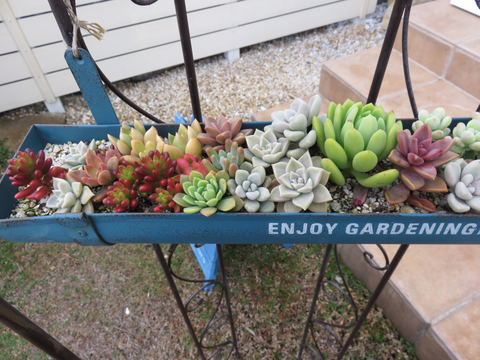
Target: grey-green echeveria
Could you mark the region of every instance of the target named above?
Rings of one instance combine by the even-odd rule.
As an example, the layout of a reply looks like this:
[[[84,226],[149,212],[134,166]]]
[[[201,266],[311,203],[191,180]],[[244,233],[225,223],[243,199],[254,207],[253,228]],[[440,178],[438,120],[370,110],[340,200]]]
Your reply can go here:
[[[253,165],[249,163],[244,163],[236,172],[235,177],[227,181],[227,186],[231,194],[240,197],[245,203],[244,208],[251,213],[259,212],[264,213],[269,213],[275,211],[275,206],[273,202],[269,201],[270,195],[268,188],[272,182],[271,178],[266,176],[265,168],[261,166],[253,167]]]
[[[95,152],[97,150],[96,141],[93,139],[88,146],[83,142],[81,141],[75,146],[70,146],[70,152],[65,158],[65,163],[60,167],[70,170],[77,170],[82,168],[86,163],[86,155],[88,148]]]
[[[246,137],[246,140],[248,148],[244,150],[246,159],[253,163],[253,167],[260,166],[266,168],[273,164],[277,163],[280,159],[284,157],[290,144],[289,140],[285,138],[279,138],[278,140],[272,129],[265,132],[258,129],[256,129],[254,134]]]
[[[474,152],[480,151],[480,113],[476,112],[470,121],[466,125],[461,122],[454,128],[452,133],[453,141],[452,151],[462,156],[470,158],[474,158]],[[473,154],[465,154],[465,152],[473,152]],[[447,138],[451,138],[449,135]]]
[[[414,132],[424,124],[428,124],[432,131],[432,137],[433,141],[442,139],[446,136],[450,134],[451,130],[447,127],[451,124],[452,120],[451,116],[446,116],[445,108],[437,108],[430,114],[425,110],[421,110],[418,114],[418,121],[415,121],[412,125],[412,129]]]
[[[480,160],[473,161],[468,164],[462,159],[458,159],[458,160],[448,163],[445,168],[444,173],[445,181],[448,185],[451,192],[447,198],[449,205],[454,212],[461,213],[467,212],[472,209],[475,212],[480,212]]]
[[[199,212],[208,217],[213,214],[218,210],[225,211],[237,210],[243,206],[243,201],[236,196],[224,197],[227,189],[227,181],[229,177],[226,171],[224,170],[217,173],[213,171],[209,172],[205,177],[199,172],[193,171],[188,175],[181,175],[180,182],[185,193],[177,193],[172,200],[183,207],[184,213],[191,214]]]
[[[319,114],[321,106],[321,97],[315,94],[310,100],[308,104],[303,100],[298,98],[293,101],[290,108],[282,111],[276,111],[271,114],[272,121],[272,125],[266,126],[265,130],[273,129],[277,137],[284,137],[291,141],[290,148],[286,156],[298,158],[306,152],[316,141],[316,134],[314,129],[308,131],[307,128],[311,126],[313,117]]]
[[[94,208],[91,200],[94,195],[88,186],[86,186],[79,182],[72,182],[59,178],[53,178],[53,193],[47,201],[46,206],[50,208],[57,208],[56,213],[78,213],[82,212],[89,213],[94,213]]]
[[[313,212],[327,212],[328,205],[327,202],[332,200],[330,193],[325,186],[328,180],[330,173],[322,168],[314,166],[312,160],[308,151],[298,159],[291,158],[287,164],[283,162],[272,165],[275,177],[280,185],[274,188],[271,192],[270,200],[278,203],[277,208],[277,212],[297,213],[303,210],[309,210]]]

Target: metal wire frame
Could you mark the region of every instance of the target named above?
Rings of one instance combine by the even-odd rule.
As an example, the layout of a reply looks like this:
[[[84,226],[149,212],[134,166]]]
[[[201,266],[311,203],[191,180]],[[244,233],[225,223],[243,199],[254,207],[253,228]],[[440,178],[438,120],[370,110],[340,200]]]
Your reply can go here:
[[[357,334],[384,288],[388,282],[403,256],[410,245],[401,245],[391,263],[385,250],[381,245],[377,245],[381,251],[384,258],[385,266],[379,266],[372,262],[373,256],[370,252],[365,251],[363,255],[366,262],[373,268],[379,271],[386,270],[371,298],[359,318],[358,309],[353,298],[341,268],[336,245],[329,244],[326,248],[309,313],[307,319],[302,340],[297,358],[297,360],[301,360],[304,352],[313,359],[325,359],[320,348],[320,340],[316,338],[315,329],[315,325],[319,325],[324,334],[323,341],[330,345],[330,347],[337,351],[337,360],[341,360],[357,335]],[[355,319],[352,323],[342,324],[338,324],[319,319],[314,318],[316,308],[319,295],[322,290],[331,301],[339,301],[342,297],[347,300],[353,310]],[[325,277],[326,272],[333,247],[334,251],[335,264],[340,275],[344,289],[332,281]],[[336,329],[343,332],[352,329],[346,341],[343,342],[341,334],[337,334]],[[332,286],[340,293],[341,297],[327,291],[327,285]]]
[[[206,359],[205,350],[209,351],[213,351],[207,359],[230,359],[233,353],[236,357],[240,356],[232,312],[230,298],[228,289],[226,272],[224,262],[221,243],[216,245],[219,261],[219,267],[221,275],[221,281],[200,279],[188,279],[177,274],[172,267],[172,258],[179,244],[172,244],[168,250],[167,261],[159,244],[152,244],[156,254],[170,287],[191,337],[197,349],[199,356],[202,360]],[[205,289],[213,285],[217,285],[216,288],[220,287],[220,294],[215,307],[206,325],[201,332],[199,336],[197,336],[190,320],[189,313],[195,312],[204,302],[201,296],[206,296]],[[218,344],[212,345],[204,345],[203,343],[210,330],[219,330],[228,322],[230,326],[230,332],[231,338]],[[175,279],[186,283],[201,284],[203,285],[191,295],[185,303],[182,300],[175,283]],[[221,312],[224,299],[226,311]],[[197,245],[198,248],[204,245],[202,244]],[[198,301],[194,301],[197,297]]]

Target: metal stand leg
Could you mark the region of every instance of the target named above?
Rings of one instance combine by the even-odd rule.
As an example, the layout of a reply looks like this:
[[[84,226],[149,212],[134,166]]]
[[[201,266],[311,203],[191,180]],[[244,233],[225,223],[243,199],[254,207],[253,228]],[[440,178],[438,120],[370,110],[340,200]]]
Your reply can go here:
[[[187,279],[176,274],[172,269],[171,263],[173,255],[178,244],[172,244],[168,252],[168,259],[167,261],[161,249],[158,244],[152,244],[158,259],[161,265],[182,316],[202,360],[207,359],[204,351],[209,350],[214,351],[208,359],[218,359],[222,356],[228,360],[233,352],[238,357],[239,353],[232,312],[222,251],[221,245],[217,245],[218,255],[222,281],[199,279]],[[206,293],[203,289],[212,287],[215,283],[221,290],[220,296],[216,304],[216,306],[207,324],[197,338],[188,313],[195,312],[204,302],[201,297]],[[230,323],[231,339],[215,345],[203,345],[202,343],[209,331],[213,329],[217,331],[228,322]],[[192,283],[199,283],[202,287],[193,294],[184,304],[177,289],[174,278],[176,278],[181,281]],[[220,311],[224,294],[225,300],[226,313]],[[193,300],[198,297],[196,304]]]
[[[1,322],[41,350],[53,358],[59,360],[80,360],[80,358],[73,353],[49,334],[42,329],[27,317],[2,298],[0,298],[0,322]]]
[[[236,356],[238,357],[240,356],[237,343],[236,334],[232,312],[231,307],[230,298],[228,289],[226,273],[223,256],[222,249],[222,244],[216,244],[219,261],[219,265],[221,273],[222,281],[222,285],[224,289],[227,309],[228,311],[228,315],[230,323],[233,344]]]
[[[337,266],[346,290],[344,291],[334,283],[324,279],[326,271],[333,245],[327,245],[311,306],[304,332],[297,359],[300,360],[304,349],[312,358],[315,356],[320,359],[324,359],[319,348],[313,329],[315,323],[320,324],[327,333],[327,339],[339,352],[337,356],[337,360],[341,360],[350,346],[367,317],[373,306],[388,282],[399,263],[409,246],[410,245],[401,245],[390,264],[387,254],[381,246],[377,245],[385,256],[386,266],[379,268],[370,261],[373,257],[369,252],[364,253],[364,257],[368,264],[378,270],[387,270],[384,274],[362,314],[358,318],[358,311],[342,272],[335,245],[335,255]],[[353,308],[356,320],[353,324],[342,325],[330,323],[320,320],[314,319],[313,317],[321,288],[326,292],[325,284],[331,285],[341,292],[348,300]],[[344,344],[331,328],[349,329],[353,328],[348,338]],[[316,348],[307,344],[307,339],[309,330]],[[332,300],[338,300],[337,298],[326,293]]]

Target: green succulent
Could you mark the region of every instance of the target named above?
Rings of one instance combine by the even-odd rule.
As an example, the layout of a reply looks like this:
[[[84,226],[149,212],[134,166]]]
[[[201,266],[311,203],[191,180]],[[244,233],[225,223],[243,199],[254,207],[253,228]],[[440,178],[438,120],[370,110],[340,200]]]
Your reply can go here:
[[[46,206],[50,208],[54,208],[58,209],[56,213],[78,213],[82,212],[89,213],[94,213],[94,208],[91,200],[94,195],[88,186],[84,186],[81,182],[72,182],[59,178],[53,178],[53,193],[47,201]]]
[[[213,171],[217,172],[222,170],[226,170],[231,178],[235,177],[235,174],[239,167],[244,161],[245,157],[243,148],[238,146],[238,142],[234,142],[230,139],[225,140],[225,150],[219,150],[218,152],[212,147],[206,149],[206,152],[210,159],[210,161],[204,159],[202,163],[208,171]]]
[[[330,179],[338,185],[345,185],[345,176],[353,174],[359,183],[366,187],[382,187],[391,183],[398,177],[398,171],[394,169],[388,170],[369,176],[363,174],[373,170],[377,165],[379,161],[385,159],[397,145],[397,130],[403,130],[402,122],[397,121],[393,112],[386,114],[382,107],[371,104],[364,106],[360,103],[354,104],[351,100],[347,100],[343,105],[330,104],[324,124],[318,116],[313,118],[312,124],[317,134],[317,142],[326,158],[322,159],[321,167],[331,172]],[[329,116],[333,117],[332,121]]]
[[[480,151],[480,113],[476,112],[473,116],[471,120],[466,125],[461,122],[457,124],[452,133],[453,137],[453,145],[451,149],[454,152],[465,158],[473,159],[478,151]],[[448,138],[452,138],[449,135]]]
[[[184,207],[183,212],[189,214],[200,212],[207,217],[214,214],[218,210],[225,212],[240,209],[243,205],[243,201],[236,196],[224,197],[227,189],[227,181],[230,179],[226,171],[224,170],[217,173],[210,171],[205,177],[200,173],[196,171],[192,171],[189,175],[181,175],[180,182],[185,193],[177,193],[173,199],[178,205]]]
[[[451,130],[447,127],[451,124],[452,120],[451,116],[446,116],[445,109],[440,107],[434,110],[432,114],[430,114],[425,110],[421,110],[418,114],[418,120],[412,124],[412,128],[413,132],[414,132],[424,124],[428,124],[432,131],[432,138],[434,141],[442,139],[446,136],[450,134]]]
[[[275,206],[273,202],[269,201],[270,195],[268,188],[272,182],[271,178],[266,176],[266,171],[264,167],[258,166],[254,168],[251,163],[245,162],[236,172],[235,177],[227,181],[227,186],[231,194],[240,197],[245,203],[244,208],[251,213],[259,212],[264,213],[269,213],[275,211]]]

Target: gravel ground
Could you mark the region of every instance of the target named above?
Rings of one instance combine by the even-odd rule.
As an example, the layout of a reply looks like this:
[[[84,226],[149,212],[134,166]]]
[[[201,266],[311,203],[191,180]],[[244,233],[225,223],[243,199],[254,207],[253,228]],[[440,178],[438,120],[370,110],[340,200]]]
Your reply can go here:
[[[120,245],[104,248],[86,248],[75,245],[49,244],[14,244],[1,242],[4,265],[1,269],[0,295],[20,309],[81,357],[87,359],[196,359],[194,348],[188,336],[151,248],[144,245]],[[246,121],[256,112],[317,91],[323,62],[382,44],[384,33],[379,27],[387,4],[381,4],[367,19],[346,21],[243,49],[239,60],[230,65],[221,55],[198,61],[196,66],[203,113],[210,115],[242,116]],[[240,350],[245,359],[290,359],[296,356],[324,248],[318,245],[299,245],[287,250],[280,246],[255,246],[225,246],[224,251]],[[127,96],[164,121],[171,122],[176,111],[187,117],[191,112],[184,67],[156,73],[145,81],[123,81],[117,85]],[[415,359],[412,347],[401,338],[379,309],[375,308],[345,359]],[[0,352],[0,359],[43,359],[47,358],[4,327],[0,327],[0,337],[6,344],[7,352]],[[333,304],[322,294],[318,302],[317,315],[330,321],[348,323],[354,316],[345,298]],[[75,94],[63,97],[69,125],[93,123],[93,119],[81,95]],[[174,262],[185,275],[202,278],[188,245],[178,250],[178,257]],[[361,310],[369,298],[368,290],[344,267],[353,295]],[[147,121],[109,94],[121,122],[132,122],[135,118]],[[16,117],[45,111],[43,104],[36,104],[0,115],[4,117]],[[328,342],[322,340],[319,344],[327,359],[336,352]],[[326,275],[341,287],[343,281],[330,270]],[[195,290],[187,285],[180,290],[184,299]],[[209,319],[206,313],[193,323],[200,330],[199,321]],[[214,297],[203,293],[208,308]],[[225,338],[226,326],[217,336]],[[213,341],[216,336],[211,335],[207,342]]]
[[[361,20],[355,19],[341,22],[302,33],[241,49],[241,58],[231,64],[220,55],[201,60],[196,62],[197,79],[203,114],[217,117],[220,113],[228,117],[239,116],[248,121],[254,113],[291,100],[318,92],[321,68],[323,62],[377,46],[382,43],[385,33],[380,26],[387,4],[378,5],[374,13]],[[125,95],[161,120],[167,122],[173,122],[174,113],[178,111],[184,118],[192,113],[184,66],[156,73],[144,81],[125,80],[116,84]],[[62,98],[66,112],[68,124],[88,124],[95,122],[81,95],[73,94]],[[135,119],[151,122],[125,104],[109,90],[109,95],[120,121],[130,123]],[[33,114],[45,110],[44,104],[37,104],[0,114],[0,116],[13,117]]]

